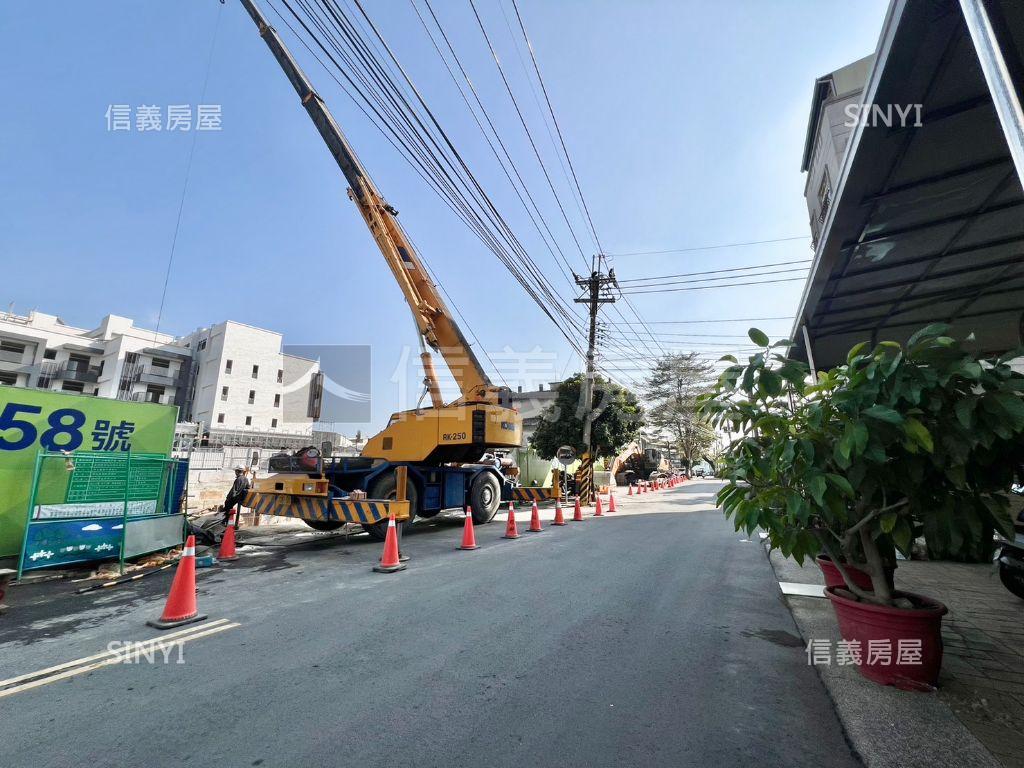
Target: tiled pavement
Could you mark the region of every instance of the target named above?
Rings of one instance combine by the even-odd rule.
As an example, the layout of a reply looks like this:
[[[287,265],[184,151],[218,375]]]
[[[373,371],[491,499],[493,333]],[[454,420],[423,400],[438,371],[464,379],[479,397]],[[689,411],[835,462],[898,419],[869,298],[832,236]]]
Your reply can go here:
[[[964,725],[1008,768],[1024,768],[1024,602],[1002,587],[993,565],[911,561],[900,563],[896,577],[898,588],[934,597],[948,606],[950,612],[943,621],[944,659],[938,695]]]

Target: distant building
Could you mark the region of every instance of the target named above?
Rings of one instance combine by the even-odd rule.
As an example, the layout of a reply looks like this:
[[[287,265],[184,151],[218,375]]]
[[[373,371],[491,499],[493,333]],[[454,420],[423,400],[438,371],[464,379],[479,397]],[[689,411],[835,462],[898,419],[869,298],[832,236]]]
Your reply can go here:
[[[546,390],[545,385],[540,384],[538,389],[524,392],[521,386],[511,396],[511,405],[518,410],[522,419],[523,429],[522,428],[523,439],[522,446],[526,448],[529,444],[529,438],[536,430],[542,414],[549,406],[553,404],[558,394],[558,388],[561,382],[551,382]]]
[[[807,173],[804,195],[808,209],[813,244],[816,245],[824,222],[834,198],[835,185],[839,177],[841,164],[855,122],[850,115],[857,112],[849,105],[859,105],[869,71],[875,56],[870,55],[819,78],[815,82],[810,115],[805,140],[801,170]]]
[[[184,411],[188,409],[192,354],[171,336],[137,328],[130,319],[108,314],[96,329],[83,329],[67,325],[59,317],[33,311],[28,315],[0,314],[0,384],[100,396],[110,398],[177,405]]]
[[[295,438],[311,439],[315,410],[311,396],[311,382],[317,381],[319,370],[317,362],[282,353],[282,335],[278,333],[231,321],[227,321],[207,328],[202,328],[180,339],[181,343],[192,352],[197,368],[193,386],[190,420],[205,423],[211,444],[283,446],[293,446]]]
[[[282,354],[282,334],[229,321],[179,337],[136,328],[131,319],[109,315],[93,330],[70,327],[58,317],[33,311],[28,315],[0,314],[0,384],[83,394],[116,399],[177,405],[180,421],[202,422],[206,441],[209,445],[250,445],[277,448],[309,444],[319,405],[320,378],[318,362]]]

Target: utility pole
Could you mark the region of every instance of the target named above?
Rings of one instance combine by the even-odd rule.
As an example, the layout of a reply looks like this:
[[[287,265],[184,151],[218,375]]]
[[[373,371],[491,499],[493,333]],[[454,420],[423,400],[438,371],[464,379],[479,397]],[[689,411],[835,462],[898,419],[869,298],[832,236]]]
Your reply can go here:
[[[585,449],[581,467],[583,478],[583,493],[579,494],[585,503],[591,503],[594,491],[592,445],[592,424],[595,417],[593,406],[597,328],[597,315],[601,305],[614,303],[615,297],[608,288],[618,286],[613,268],[606,276],[599,270],[602,257],[598,257],[596,269],[586,278],[573,274],[575,283],[585,290],[584,295],[574,299],[575,303],[586,304],[588,308],[589,320],[588,345],[586,359],[586,374],[583,386],[582,400],[583,438]]]

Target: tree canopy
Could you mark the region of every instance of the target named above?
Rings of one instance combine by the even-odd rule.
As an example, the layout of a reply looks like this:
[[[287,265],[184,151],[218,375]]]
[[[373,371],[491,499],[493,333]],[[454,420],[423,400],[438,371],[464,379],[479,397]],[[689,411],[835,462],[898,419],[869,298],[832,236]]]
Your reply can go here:
[[[707,417],[696,410],[696,400],[699,395],[709,390],[714,381],[714,368],[712,364],[700,358],[696,353],[670,353],[658,359],[645,381],[643,394],[649,406],[647,422],[660,436],[672,442],[688,467],[709,453],[715,441],[715,430]]]
[[[634,393],[597,375],[594,387],[593,406],[597,415],[592,424],[592,444],[595,455],[604,456],[616,454],[622,447],[638,437],[643,419],[643,411]],[[582,396],[583,374],[578,374],[560,383],[555,402],[541,415],[538,427],[530,438],[530,445],[543,458],[552,459],[561,445],[571,445],[581,454],[585,448],[583,441]]]

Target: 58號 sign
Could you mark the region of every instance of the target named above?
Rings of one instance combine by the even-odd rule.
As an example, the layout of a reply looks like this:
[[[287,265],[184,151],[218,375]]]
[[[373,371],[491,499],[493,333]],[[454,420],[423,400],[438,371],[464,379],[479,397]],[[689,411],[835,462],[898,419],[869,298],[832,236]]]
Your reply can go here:
[[[123,419],[115,425],[108,419],[98,419],[89,425],[89,418],[84,411],[76,408],[56,408],[45,414],[42,406],[12,401],[5,403],[0,413],[0,451],[17,451],[30,448],[37,442],[43,450],[52,452],[73,451],[82,448],[87,434],[91,436],[90,450],[105,451],[127,451],[131,449],[131,438],[136,423]],[[47,427],[42,431],[30,417],[45,417]]]
[[[17,554],[21,543],[36,457],[40,451],[54,452],[79,450],[125,452],[170,455],[177,415],[177,407],[5,386],[0,386],[0,557]]]

